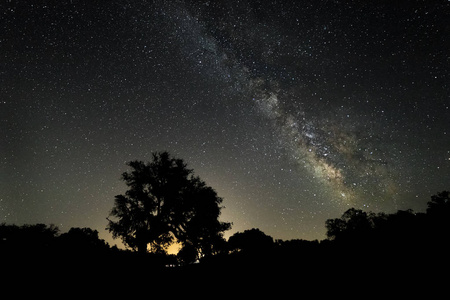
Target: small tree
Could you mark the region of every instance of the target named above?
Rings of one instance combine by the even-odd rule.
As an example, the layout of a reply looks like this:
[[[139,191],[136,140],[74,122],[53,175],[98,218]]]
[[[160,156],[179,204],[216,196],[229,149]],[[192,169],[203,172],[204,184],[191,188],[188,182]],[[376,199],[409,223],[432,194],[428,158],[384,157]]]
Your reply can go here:
[[[445,217],[446,217],[450,216],[450,192],[448,191],[443,191],[441,192],[440,192],[435,195],[431,196],[431,200],[427,204],[427,214],[434,216]]]
[[[428,220],[428,225],[432,230],[429,235],[434,237],[435,241],[439,241],[442,243],[448,243],[448,240],[441,237],[448,237],[450,233],[450,191],[443,191],[431,196],[431,200],[427,204],[426,216]]]
[[[208,249],[213,249],[215,241],[222,238],[223,232],[231,227],[230,223],[219,222],[221,198],[217,196],[216,192],[197,177],[193,176],[193,173],[181,159],[172,158],[168,152],[154,153],[152,162],[132,161],[128,163],[133,171],[123,173],[122,178],[129,188],[124,195],[115,196],[115,204],[110,214],[108,229],[112,233],[114,238],[121,238],[126,245],[140,252],[146,252],[149,244],[152,252],[164,252],[176,239],[184,245],[193,245],[198,251],[207,254],[211,253]]]
[[[72,228],[66,233],[64,233],[59,236],[58,240],[61,246],[67,251],[74,253],[82,253],[97,252],[106,251],[110,249],[109,245],[104,240],[99,238],[98,231],[90,228]]]
[[[327,236],[330,240],[343,239],[348,239],[363,238],[373,229],[374,225],[374,219],[376,219],[376,215],[372,213],[367,213],[361,210],[353,208],[351,208],[344,212],[341,218],[334,219],[330,219],[326,221]]]
[[[274,247],[274,242],[272,237],[267,235],[263,232],[256,228],[252,228],[254,229],[246,230],[243,232],[238,232],[231,236],[228,241],[229,246],[232,251],[242,251],[248,253],[253,254],[270,251]]]

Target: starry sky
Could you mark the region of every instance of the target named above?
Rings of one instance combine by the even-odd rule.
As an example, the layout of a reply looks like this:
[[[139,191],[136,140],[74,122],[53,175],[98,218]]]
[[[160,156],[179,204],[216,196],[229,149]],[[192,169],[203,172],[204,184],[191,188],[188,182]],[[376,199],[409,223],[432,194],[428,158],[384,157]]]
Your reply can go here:
[[[255,227],[278,239],[325,239],[325,220],[338,217],[350,207],[379,212],[392,212],[399,209],[424,210],[431,194],[450,188],[450,1],[380,1],[310,0],[288,1],[142,1],[102,0],[20,1],[8,0],[0,3],[0,88],[1,140],[0,223],[55,223],[63,232],[72,227],[89,227],[99,230],[100,236],[112,244],[117,243],[105,229],[115,195],[125,192],[126,186],[119,178],[129,160],[150,160],[152,151],[167,151],[181,159],[224,198],[221,220],[233,222],[231,233]]]

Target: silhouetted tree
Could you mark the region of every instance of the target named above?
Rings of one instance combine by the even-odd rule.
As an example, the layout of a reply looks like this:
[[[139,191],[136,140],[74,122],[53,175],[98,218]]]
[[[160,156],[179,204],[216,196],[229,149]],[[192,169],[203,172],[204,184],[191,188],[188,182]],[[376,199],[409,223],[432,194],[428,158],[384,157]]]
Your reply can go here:
[[[259,229],[253,228],[254,229],[246,230],[243,232],[238,232],[231,236],[228,241],[229,246],[232,251],[240,251],[255,254],[259,252],[263,252],[269,250],[274,246],[274,242],[272,237],[267,235]]]
[[[357,237],[361,237],[368,233],[369,230],[373,228],[373,221],[374,215],[370,214],[358,209],[350,208],[338,219],[331,219],[326,221],[327,237],[332,240],[343,239],[349,239]]]
[[[21,226],[3,224],[0,225],[0,248],[4,251],[10,251],[33,252],[44,251],[48,249],[52,246],[59,232],[58,227],[52,224],[48,226],[44,224],[40,224],[30,225],[26,224]]]
[[[221,239],[223,232],[231,227],[231,223],[219,222],[218,218],[220,214],[222,199],[217,196],[216,192],[197,177],[192,175],[193,171],[187,167],[183,160],[171,157],[167,151],[160,153],[153,153],[153,161],[146,163],[139,161],[132,161],[128,163],[133,171],[123,173],[122,178],[129,188],[125,195],[119,195],[115,197],[115,204],[111,212],[108,227],[114,238],[120,237],[126,245],[141,252],[146,252],[149,244],[152,252],[163,252],[176,239],[184,245],[193,246],[199,253],[206,254],[212,253],[215,243]]]
[[[446,217],[450,216],[450,192],[448,191],[445,191],[441,192],[436,194],[438,195],[435,195],[431,196],[431,200],[427,204],[428,208],[427,209],[427,214],[430,215],[440,218],[444,216],[445,217]]]
[[[74,252],[82,252],[86,253],[93,252],[105,251],[109,249],[109,245],[104,240],[99,238],[98,231],[90,228],[72,228],[66,233],[61,234],[58,240],[59,244],[63,247],[65,251]]]
[[[444,191],[432,196],[430,201],[427,204],[428,206],[426,215],[429,234],[428,235],[430,242],[435,244],[439,243],[441,249],[448,249],[450,244],[450,239],[449,241],[450,233],[450,191]]]

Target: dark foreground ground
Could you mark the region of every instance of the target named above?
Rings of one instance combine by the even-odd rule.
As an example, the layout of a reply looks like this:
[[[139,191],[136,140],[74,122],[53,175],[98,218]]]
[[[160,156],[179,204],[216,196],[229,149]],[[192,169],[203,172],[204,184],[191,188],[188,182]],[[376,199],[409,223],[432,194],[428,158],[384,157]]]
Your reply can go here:
[[[341,296],[363,298],[375,296],[426,296],[428,300],[437,294],[446,299],[450,285],[449,252],[445,249],[388,249],[372,251],[366,249],[346,248],[290,255],[281,253],[237,254],[217,256],[199,263],[183,266],[167,267],[165,259],[152,256],[143,256],[136,253],[120,253],[72,254],[68,255],[43,253],[3,253],[1,257],[2,265],[2,291],[12,290],[13,294],[23,296],[52,295],[62,298],[73,295],[95,296],[121,298],[129,298],[145,294],[147,299],[159,292],[165,297],[174,296],[202,295],[214,298],[226,295],[243,296],[263,296],[281,298],[288,295],[298,297]]]

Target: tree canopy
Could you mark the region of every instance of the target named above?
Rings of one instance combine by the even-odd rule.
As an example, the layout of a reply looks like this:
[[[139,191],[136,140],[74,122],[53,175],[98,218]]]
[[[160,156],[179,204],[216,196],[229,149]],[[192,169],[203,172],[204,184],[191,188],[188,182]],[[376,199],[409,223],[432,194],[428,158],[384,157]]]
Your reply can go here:
[[[132,161],[127,164],[132,170],[121,175],[128,188],[124,195],[116,195],[115,203],[110,213],[108,228],[115,238],[121,238],[125,245],[140,252],[163,252],[175,241],[180,242],[184,248],[194,248],[199,255],[205,255],[212,254],[223,239],[223,232],[231,228],[231,223],[219,221],[222,200],[213,189],[198,177],[193,175],[193,170],[189,169],[182,159],[172,158],[168,152],[152,153],[152,161],[145,163],[141,161]]]

